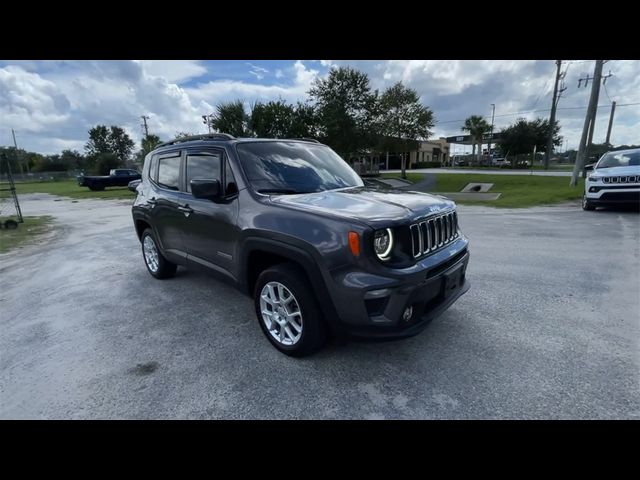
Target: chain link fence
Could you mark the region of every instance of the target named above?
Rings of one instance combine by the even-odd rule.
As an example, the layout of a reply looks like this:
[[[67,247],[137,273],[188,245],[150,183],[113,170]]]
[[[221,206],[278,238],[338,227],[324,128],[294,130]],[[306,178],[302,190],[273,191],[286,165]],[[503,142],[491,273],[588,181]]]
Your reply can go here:
[[[75,179],[82,171],[53,171],[51,172],[38,172],[19,174],[13,173],[13,178],[14,182],[38,182],[53,181]],[[0,182],[7,182],[8,178],[6,173],[0,174]]]

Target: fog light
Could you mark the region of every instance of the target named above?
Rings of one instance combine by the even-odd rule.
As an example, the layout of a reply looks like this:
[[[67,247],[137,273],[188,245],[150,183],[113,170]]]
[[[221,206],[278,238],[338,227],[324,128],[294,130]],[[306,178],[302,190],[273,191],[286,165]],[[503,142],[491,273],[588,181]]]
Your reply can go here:
[[[402,317],[404,321],[409,321],[412,315],[413,311],[413,306],[408,306],[404,311]]]

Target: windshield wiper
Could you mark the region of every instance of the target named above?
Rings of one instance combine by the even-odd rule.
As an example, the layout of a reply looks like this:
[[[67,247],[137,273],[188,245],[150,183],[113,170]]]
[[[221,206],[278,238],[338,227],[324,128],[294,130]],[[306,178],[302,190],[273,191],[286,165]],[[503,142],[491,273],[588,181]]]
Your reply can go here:
[[[271,188],[267,188],[265,189],[261,189],[257,190],[258,193],[267,194],[275,193],[276,194],[293,194],[310,193],[308,192],[300,191],[292,189],[283,189]]]

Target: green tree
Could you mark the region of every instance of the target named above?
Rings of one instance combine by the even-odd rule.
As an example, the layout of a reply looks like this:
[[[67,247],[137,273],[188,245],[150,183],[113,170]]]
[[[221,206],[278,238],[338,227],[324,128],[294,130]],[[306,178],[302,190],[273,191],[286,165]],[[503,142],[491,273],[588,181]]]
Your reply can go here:
[[[318,123],[316,113],[314,107],[311,105],[300,102],[298,102],[294,108],[294,112],[293,121],[291,127],[290,136],[293,138],[318,138]]]
[[[532,121],[528,121],[524,118],[520,118],[513,124],[501,131],[498,143],[505,155],[514,154],[512,155],[528,154],[533,152],[534,148],[538,151],[543,151],[546,147],[547,141],[550,131],[550,124],[548,120],[539,118]],[[557,146],[561,144],[563,138],[559,135],[560,127],[556,121],[553,131],[553,143]],[[512,157],[512,165],[515,165],[516,159]]]
[[[253,106],[250,117],[249,128],[255,136],[269,138],[291,138],[316,137],[316,122],[313,107],[299,102],[295,105],[288,104],[281,99],[276,101],[272,101],[265,103],[258,102]]]
[[[244,108],[244,103],[240,100],[236,100],[231,102],[221,103],[216,106],[216,111],[209,123],[213,129],[221,133],[227,133],[236,137],[244,137],[249,136],[249,117]]]
[[[66,149],[61,152],[60,157],[61,161],[68,166],[68,169],[80,170],[86,168],[86,157],[79,152],[75,150]]]
[[[102,152],[104,153],[99,153],[94,156],[95,162],[94,173],[98,175],[108,175],[110,170],[122,166],[122,162],[118,156],[114,153],[108,152]]]
[[[249,128],[257,137],[274,138],[290,138],[295,112],[294,107],[281,100],[271,101],[266,103],[256,102],[252,108],[249,123]]]
[[[109,129],[103,125],[97,125],[89,130],[89,140],[85,146],[85,151],[91,156],[101,153],[111,152],[111,147],[109,141]]]
[[[130,158],[135,146],[134,142],[122,128],[117,126],[111,126],[111,129],[109,137],[111,148],[111,152],[115,154],[122,163],[126,163]]]
[[[377,91],[372,92],[367,74],[357,71],[346,66],[329,70],[328,78],[317,78],[308,93],[311,101],[315,107],[321,139],[347,160],[353,154],[368,149],[375,143],[374,121],[376,112]]]
[[[147,154],[156,148],[162,142],[159,136],[154,134],[150,134],[150,135],[143,137],[141,141],[141,150],[137,153],[136,158],[136,163],[142,165]]]
[[[22,149],[17,149],[17,151],[15,147],[0,147],[0,158],[2,158],[2,161],[0,165],[0,173],[7,173],[7,167],[10,167],[12,173],[15,174],[24,172],[23,166],[21,160],[21,159],[25,158],[28,152]]]
[[[119,159],[121,163],[128,161],[135,145],[133,141],[121,127],[115,126],[108,128],[103,125],[98,125],[89,130],[89,140],[85,146],[85,150],[90,157],[96,158],[95,155],[103,153],[113,153]]]
[[[466,119],[461,129],[462,131],[470,134],[472,138],[472,155],[475,155],[476,143],[478,146],[477,160],[480,160],[482,142],[484,135],[490,131],[491,127],[485,119],[478,115],[472,115]]]
[[[375,130],[380,139],[382,149],[387,151],[402,152],[401,166],[402,170],[402,177],[406,178],[406,163],[405,152],[417,149],[419,145],[419,140],[426,140],[431,134],[431,129],[434,125],[434,119],[433,112],[427,107],[421,104],[419,96],[416,91],[399,82],[389,88],[380,96]]]

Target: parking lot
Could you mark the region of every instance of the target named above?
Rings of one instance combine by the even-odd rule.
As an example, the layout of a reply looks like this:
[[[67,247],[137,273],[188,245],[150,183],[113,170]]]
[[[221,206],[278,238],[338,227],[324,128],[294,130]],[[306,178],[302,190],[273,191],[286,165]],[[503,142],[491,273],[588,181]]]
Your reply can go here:
[[[630,211],[583,212],[578,204],[517,210],[459,206],[460,224],[471,242],[471,258],[468,274],[472,289],[421,334],[406,340],[382,343],[334,342],[314,356],[296,360],[283,355],[270,346],[257,324],[251,299],[212,277],[180,269],[175,278],[159,282],[147,274],[132,224],[129,201],[61,199],[38,193],[22,199],[24,215],[54,215],[57,229],[39,244],[0,256],[0,418],[123,418],[338,419],[613,418],[640,418],[640,214]]]

